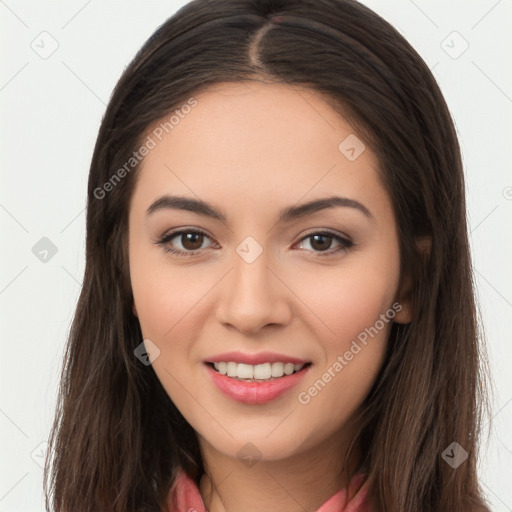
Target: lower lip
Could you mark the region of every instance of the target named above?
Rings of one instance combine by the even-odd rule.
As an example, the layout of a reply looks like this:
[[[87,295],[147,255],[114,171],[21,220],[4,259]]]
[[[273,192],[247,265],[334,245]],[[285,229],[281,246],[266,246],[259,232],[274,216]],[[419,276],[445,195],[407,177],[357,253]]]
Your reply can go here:
[[[209,376],[220,391],[230,398],[242,403],[249,404],[260,404],[269,402],[279,397],[290,390],[300,382],[308,371],[311,365],[308,365],[299,371],[290,375],[277,378],[271,381],[257,382],[248,382],[235,379],[222,374],[213,369],[210,365],[206,364]]]

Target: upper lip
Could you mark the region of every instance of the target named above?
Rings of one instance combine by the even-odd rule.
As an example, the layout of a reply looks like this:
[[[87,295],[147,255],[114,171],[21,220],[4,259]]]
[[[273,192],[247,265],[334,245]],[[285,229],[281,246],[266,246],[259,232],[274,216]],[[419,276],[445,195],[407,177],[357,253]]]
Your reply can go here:
[[[231,351],[209,357],[204,361],[213,363],[218,362],[235,362],[245,364],[256,365],[266,363],[272,363],[277,362],[299,364],[305,364],[311,361],[306,360],[292,356],[272,352],[246,353],[239,351]]]

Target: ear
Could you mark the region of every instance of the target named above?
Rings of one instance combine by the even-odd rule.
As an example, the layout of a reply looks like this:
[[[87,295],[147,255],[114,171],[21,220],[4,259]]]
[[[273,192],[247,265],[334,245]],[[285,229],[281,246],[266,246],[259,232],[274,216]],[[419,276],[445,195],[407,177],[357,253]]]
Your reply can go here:
[[[396,303],[400,306],[395,309],[396,313],[395,312],[394,322],[406,324],[411,322],[413,318],[412,305],[412,291],[411,276],[407,275],[403,278],[395,299]],[[416,248],[418,252],[426,261],[430,257],[431,245],[432,240],[430,236],[424,236],[416,238]]]
[[[394,320],[397,323],[406,324],[412,322],[412,301],[411,296],[412,292],[411,287],[411,280],[409,276],[406,276],[403,280],[395,298],[394,304],[396,304],[396,307],[394,306],[395,313]]]
[[[135,302],[133,302],[132,306],[133,314],[137,317],[138,317],[137,308],[136,310]]]

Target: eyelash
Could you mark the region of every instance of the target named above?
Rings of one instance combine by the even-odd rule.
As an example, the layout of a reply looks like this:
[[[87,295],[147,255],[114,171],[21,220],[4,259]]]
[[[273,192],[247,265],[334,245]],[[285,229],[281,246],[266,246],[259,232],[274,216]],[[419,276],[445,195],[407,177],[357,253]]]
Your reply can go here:
[[[162,246],[164,251],[181,257],[192,257],[202,250],[198,249],[194,251],[184,251],[175,249],[169,246],[169,242],[179,235],[188,234],[197,234],[210,238],[207,234],[200,230],[193,229],[187,230],[176,230],[164,235],[155,242],[158,245]],[[338,253],[348,252],[355,244],[350,240],[339,235],[329,230],[322,230],[317,232],[312,232],[300,239],[299,243],[316,235],[324,236],[332,238],[341,243],[340,247],[334,250],[318,251],[311,251],[319,257],[324,257],[331,256]]]

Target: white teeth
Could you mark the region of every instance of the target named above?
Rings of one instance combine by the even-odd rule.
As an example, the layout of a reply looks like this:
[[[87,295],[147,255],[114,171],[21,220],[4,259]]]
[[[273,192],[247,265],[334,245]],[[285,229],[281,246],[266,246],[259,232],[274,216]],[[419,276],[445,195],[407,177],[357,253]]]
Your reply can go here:
[[[253,377],[256,379],[267,379],[271,378],[272,374],[271,365],[270,363],[265,363],[263,364],[255,365],[253,374],[254,373]]]
[[[235,377],[237,376],[237,372],[238,364],[235,362],[228,362],[227,365],[227,375],[230,377]]]
[[[287,375],[291,375],[294,371],[294,364],[292,363],[286,363],[284,366],[284,373]]]
[[[238,364],[237,376],[240,378],[245,379],[252,379],[254,375],[254,368],[252,365],[242,364]]]
[[[284,364],[280,362],[274,362],[276,363],[272,363],[271,369],[271,373],[272,377],[279,377],[283,376],[284,372]]]
[[[268,380],[272,378],[278,378],[300,371],[304,366],[304,364],[282,363],[283,362],[266,363],[255,365],[251,365],[233,362],[214,362],[214,367],[219,373],[235,378],[247,380]]]

